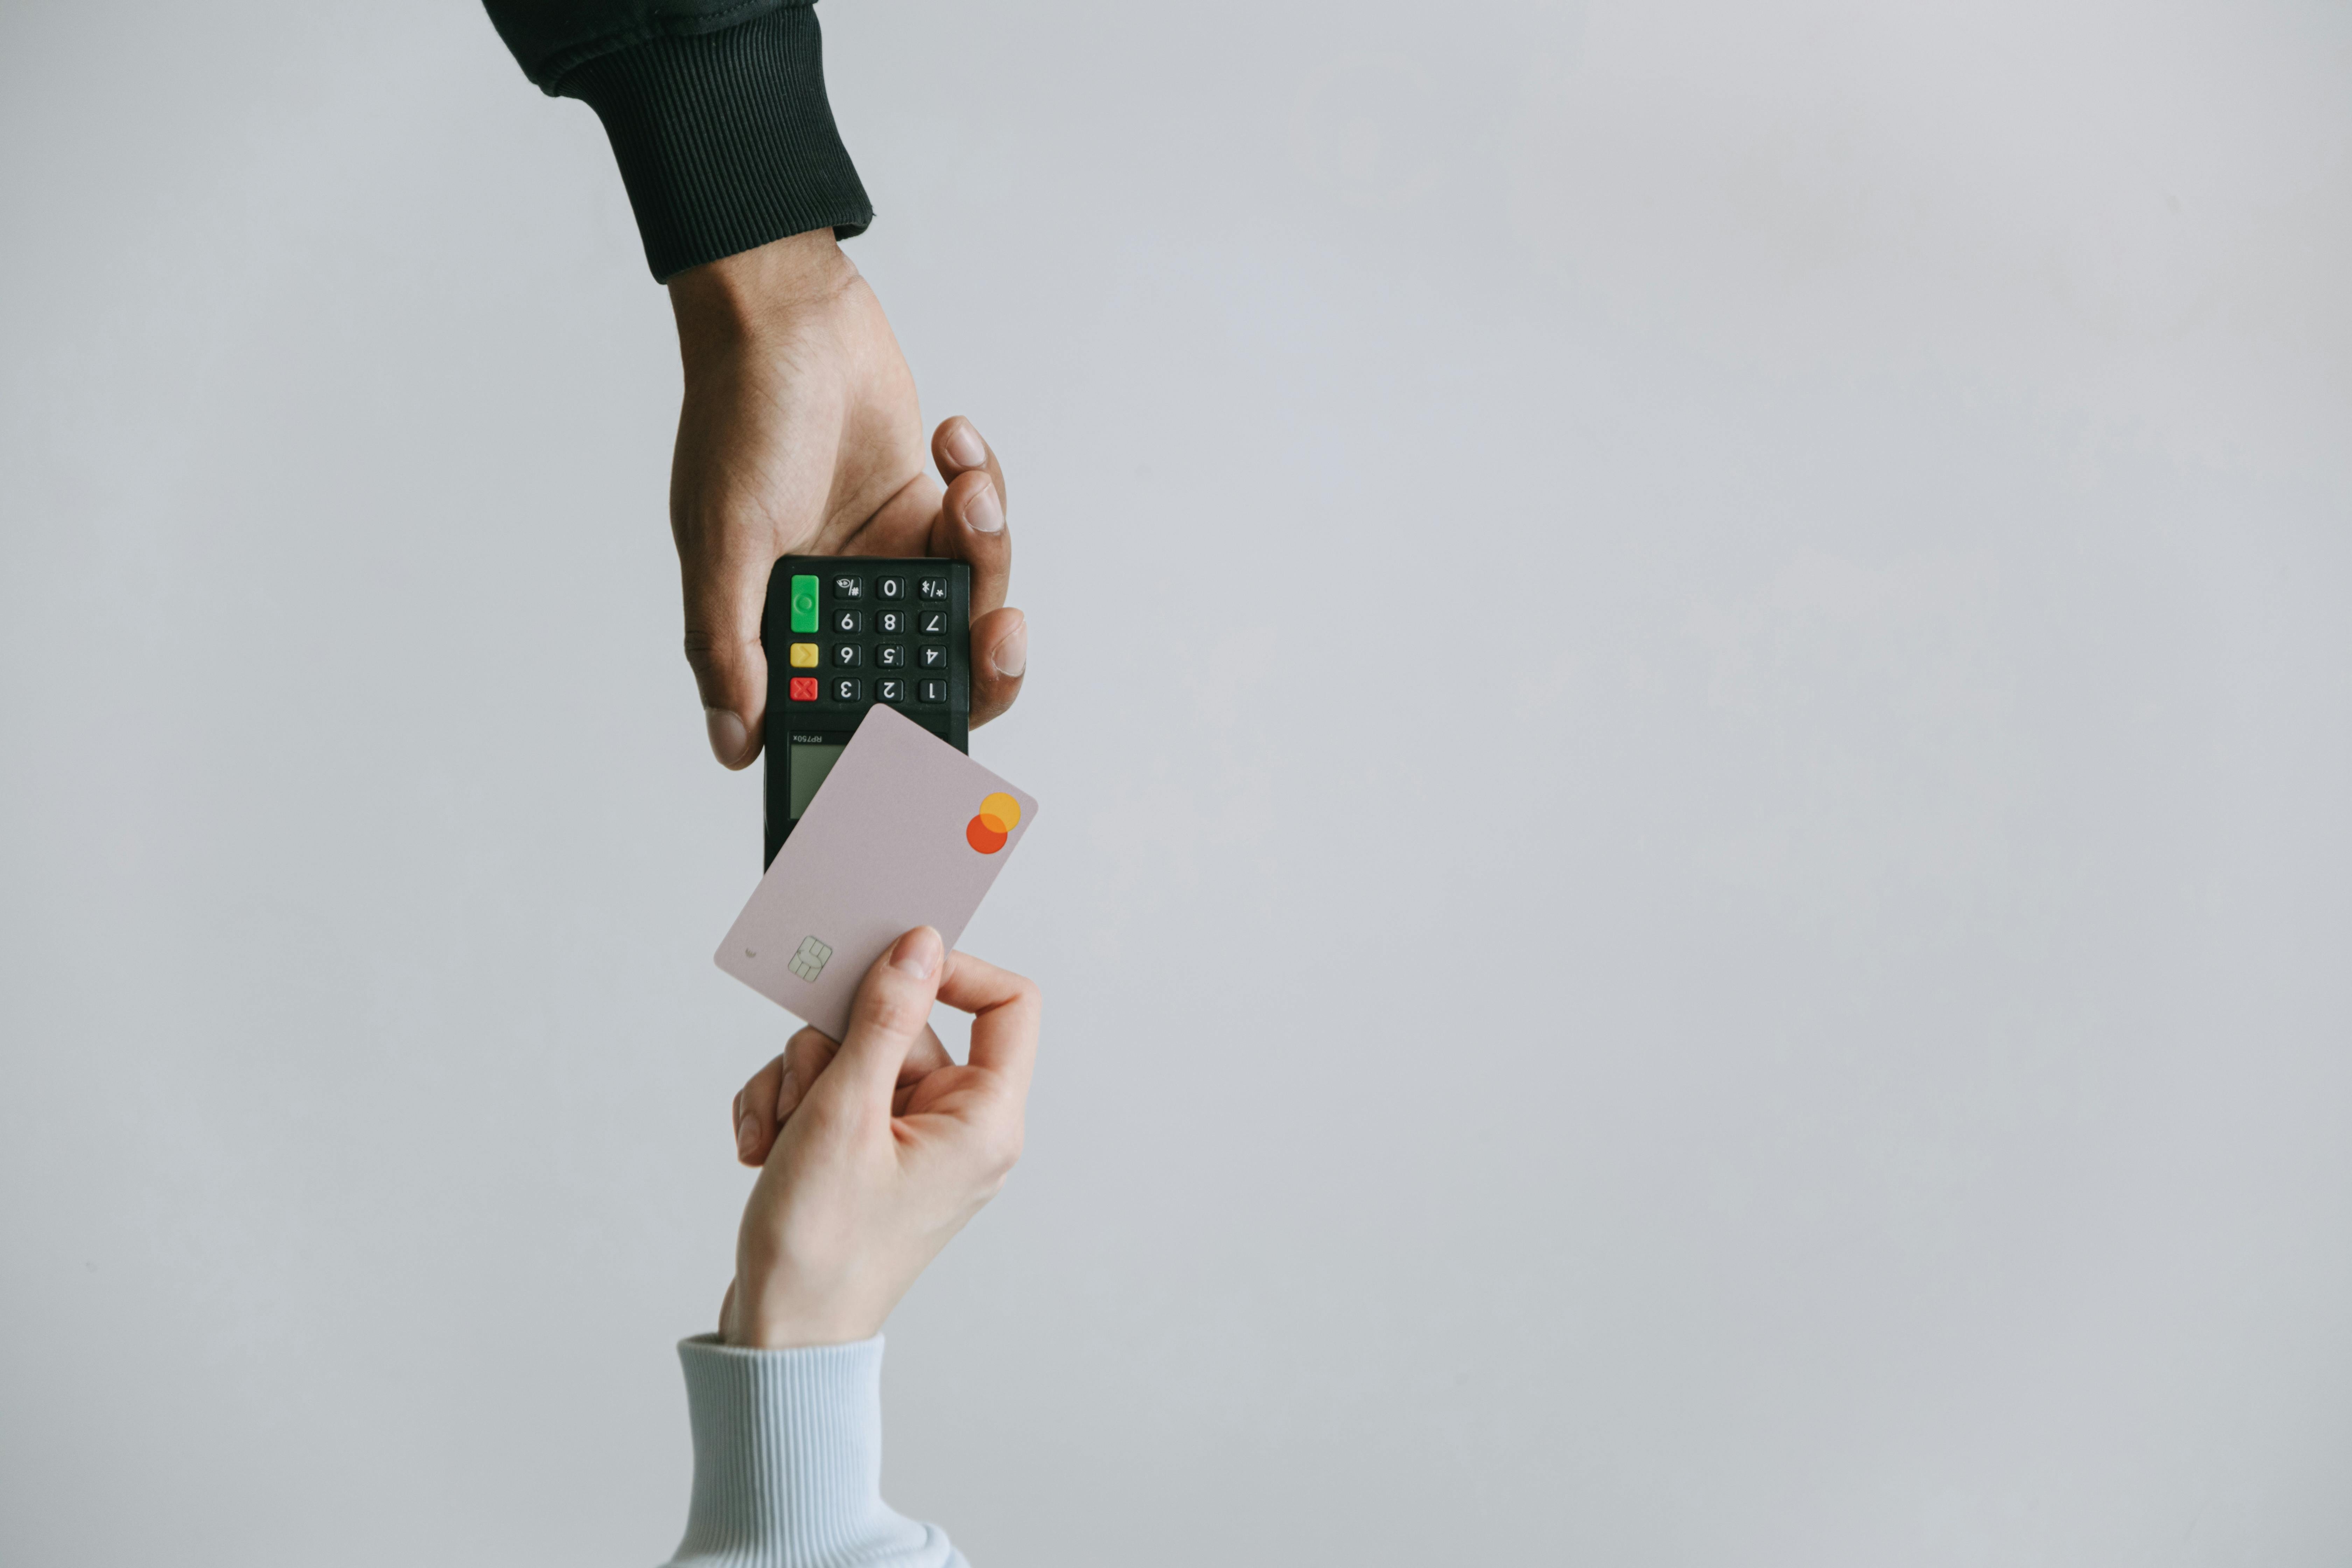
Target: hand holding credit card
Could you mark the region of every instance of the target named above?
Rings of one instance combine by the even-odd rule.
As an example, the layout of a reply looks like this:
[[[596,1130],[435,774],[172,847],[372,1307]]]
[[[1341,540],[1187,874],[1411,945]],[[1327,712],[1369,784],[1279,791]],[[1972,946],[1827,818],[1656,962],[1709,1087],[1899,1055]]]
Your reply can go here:
[[[845,1037],[857,985],[871,964],[901,934],[919,925],[933,926],[951,949],[1036,815],[1035,800],[894,710],[878,705],[869,710],[715,954],[719,967],[838,1041]]]

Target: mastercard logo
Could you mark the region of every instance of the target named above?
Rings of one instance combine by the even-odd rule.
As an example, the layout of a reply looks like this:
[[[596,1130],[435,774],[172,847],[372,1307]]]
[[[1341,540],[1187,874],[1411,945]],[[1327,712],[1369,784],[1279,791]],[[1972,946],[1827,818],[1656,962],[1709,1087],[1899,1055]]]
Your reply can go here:
[[[1019,822],[1021,814],[1018,803],[1008,794],[999,792],[989,795],[981,804],[979,814],[971,819],[966,827],[966,840],[973,849],[984,855],[994,854],[1003,847],[1012,830]]]

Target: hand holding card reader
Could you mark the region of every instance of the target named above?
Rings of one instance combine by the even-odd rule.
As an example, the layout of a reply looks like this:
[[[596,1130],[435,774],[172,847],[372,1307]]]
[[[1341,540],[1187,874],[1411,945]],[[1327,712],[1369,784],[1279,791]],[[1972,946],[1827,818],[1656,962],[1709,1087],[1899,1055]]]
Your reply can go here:
[[[765,864],[772,863],[870,707],[885,704],[968,754],[971,688],[969,662],[970,567],[962,563],[929,558],[785,556],[772,567],[761,628],[770,670],[764,787]]]

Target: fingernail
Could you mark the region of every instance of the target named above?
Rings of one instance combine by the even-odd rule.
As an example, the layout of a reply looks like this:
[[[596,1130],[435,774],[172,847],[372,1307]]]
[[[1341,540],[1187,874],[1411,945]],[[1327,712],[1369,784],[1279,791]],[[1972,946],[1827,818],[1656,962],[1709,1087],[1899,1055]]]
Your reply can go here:
[[[941,948],[940,934],[927,924],[908,931],[895,944],[890,960],[892,967],[919,978],[929,978],[937,968]]]
[[[739,1121],[738,1130],[739,1158],[749,1160],[757,1145],[758,1131],[755,1120],[748,1111]]]
[[[994,534],[1003,528],[1003,513],[993,483],[982,486],[964,506],[964,519],[968,526],[979,533]]]
[[[795,1076],[787,1070],[782,1077],[775,1116],[780,1124],[791,1113],[797,1102],[800,1091]]]
[[[1026,647],[1025,618],[1017,624],[1014,629],[999,642],[991,654],[991,661],[1000,675],[1008,678],[1020,678],[1025,673]]]
[[[724,765],[734,766],[741,757],[748,740],[748,729],[740,716],[730,710],[705,707],[708,737],[714,754]]]
[[[986,447],[972,426],[967,421],[959,423],[948,437],[944,444],[949,456],[961,468],[983,468],[987,459]]]

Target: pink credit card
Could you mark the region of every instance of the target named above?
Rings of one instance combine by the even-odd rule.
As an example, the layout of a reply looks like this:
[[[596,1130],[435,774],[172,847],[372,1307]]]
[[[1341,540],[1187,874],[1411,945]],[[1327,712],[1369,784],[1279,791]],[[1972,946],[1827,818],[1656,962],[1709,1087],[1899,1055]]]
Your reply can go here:
[[[929,923],[952,949],[1038,810],[1034,799],[889,707],[870,708],[715,954],[719,967],[838,1041],[845,1036],[853,1000],[867,969],[902,932]]]

